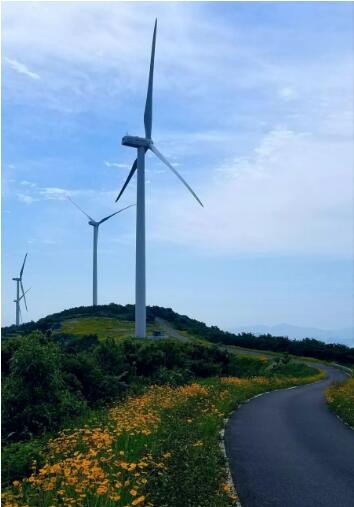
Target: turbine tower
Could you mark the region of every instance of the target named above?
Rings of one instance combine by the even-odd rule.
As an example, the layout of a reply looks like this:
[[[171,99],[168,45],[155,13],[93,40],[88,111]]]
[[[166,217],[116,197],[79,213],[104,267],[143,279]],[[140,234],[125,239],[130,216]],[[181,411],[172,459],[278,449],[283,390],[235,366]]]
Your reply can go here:
[[[88,224],[93,227],[93,302],[93,306],[97,306],[97,254],[98,234],[98,230],[100,225],[115,215],[135,205],[130,205],[122,209],[107,216],[100,221],[96,221],[91,217],[87,213],[81,209],[81,207],[77,204],[68,196],[68,198],[72,203],[75,206],[86,216],[89,220]]]
[[[137,337],[144,338],[146,335],[146,293],[145,270],[145,153],[150,150],[176,175],[202,207],[203,204],[188,184],[156,147],[153,142],[151,137],[152,129],[152,114],[153,80],[156,38],[157,22],[156,19],[153,34],[150,65],[147,94],[144,115],[145,137],[124,136],[122,140],[122,145],[137,148],[137,157],[134,162],[126,180],[116,200],[117,203],[135,172],[137,170],[137,205],[136,228],[136,270],[135,303],[135,332]]]
[[[13,300],[16,304],[16,326],[19,326],[20,322],[20,317],[22,321],[22,318],[20,304],[20,302],[23,298],[25,305],[26,311],[28,311],[26,299],[25,294],[27,294],[30,289],[28,289],[25,293],[22,282],[22,278],[26,261],[27,257],[28,254],[26,252],[23,263],[21,268],[19,277],[15,277],[11,279],[15,281],[16,281],[16,299]],[[20,290],[21,289],[22,294],[20,297]]]

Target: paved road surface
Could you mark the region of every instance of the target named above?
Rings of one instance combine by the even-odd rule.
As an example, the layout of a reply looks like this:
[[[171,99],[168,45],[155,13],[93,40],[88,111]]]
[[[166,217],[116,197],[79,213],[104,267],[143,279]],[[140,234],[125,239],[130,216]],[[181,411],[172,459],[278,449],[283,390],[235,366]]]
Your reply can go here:
[[[178,340],[182,342],[189,342],[190,340],[186,337],[182,335],[172,327],[169,324],[169,323],[164,320],[160,318],[156,317],[156,321],[159,323],[160,327],[165,334],[170,337]]]
[[[331,382],[345,378],[344,374],[336,369],[323,366],[330,377],[318,383],[289,390],[278,391],[253,399],[234,412],[227,425],[225,433],[225,444],[233,479],[243,507],[354,507],[354,431],[342,423],[327,409],[323,395],[323,391]]]

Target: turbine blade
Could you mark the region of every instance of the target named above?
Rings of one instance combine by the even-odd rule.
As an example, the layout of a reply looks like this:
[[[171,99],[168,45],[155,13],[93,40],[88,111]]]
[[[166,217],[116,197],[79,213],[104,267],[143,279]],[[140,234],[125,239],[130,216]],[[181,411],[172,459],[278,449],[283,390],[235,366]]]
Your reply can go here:
[[[119,200],[124,191],[128,184],[135,172],[137,168],[137,159],[135,159],[135,160],[130,171],[128,176],[118,196],[115,201],[116,202]]]
[[[28,254],[26,252],[24,259],[22,267],[20,273],[20,278],[22,278],[22,275],[23,273],[26,260]]]
[[[23,297],[26,309],[26,311],[28,311],[26,299],[24,290],[22,282],[22,280],[20,280],[20,284],[22,293],[22,297]]]
[[[27,291],[26,290],[24,294],[27,294],[31,289],[30,287]],[[22,295],[19,299],[20,302],[23,298],[25,296],[23,295]]]
[[[108,216],[104,218],[99,222],[98,223],[99,225],[106,221],[110,218],[119,213],[120,213],[125,210],[133,206],[135,206],[135,204],[131,204],[133,205],[130,205],[115,212]]]
[[[74,206],[80,210],[88,219],[94,222],[96,221],[90,217],[86,212],[82,210],[80,206],[73,201],[70,196],[67,196],[68,200],[70,200]]]
[[[152,106],[153,84],[154,63],[155,55],[156,36],[157,24],[157,20],[156,18],[154,29],[152,43],[149,76],[148,87],[144,115],[145,137],[151,140],[152,124]]]
[[[20,323],[23,322],[22,314],[20,305],[19,307],[19,311]]]
[[[178,172],[159,151],[152,143],[149,148],[171,171],[175,174],[191,193],[201,206],[203,207],[203,205],[199,198],[188,184]]]

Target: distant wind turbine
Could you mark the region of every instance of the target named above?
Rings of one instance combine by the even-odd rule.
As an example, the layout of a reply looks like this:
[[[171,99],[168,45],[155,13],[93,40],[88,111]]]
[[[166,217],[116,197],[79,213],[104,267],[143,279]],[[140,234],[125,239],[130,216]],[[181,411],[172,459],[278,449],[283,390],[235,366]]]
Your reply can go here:
[[[107,216],[100,221],[96,221],[84,211],[81,208],[78,204],[76,204],[68,195],[68,198],[74,206],[76,206],[89,220],[88,224],[93,227],[93,306],[97,306],[97,255],[98,233],[98,229],[100,225],[115,215],[135,205],[130,205],[122,209]]]
[[[136,273],[135,316],[135,332],[137,337],[145,338],[146,334],[146,294],[145,271],[145,153],[150,150],[176,175],[202,207],[203,204],[188,184],[156,147],[151,139],[152,127],[152,113],[153,79],[156,38],[157,22],[156,19],[153,34],[149,76],[147,93],[144,116],[145,137],[124,136],[122,140],[122,144],[137,149],[137,157],[134,162],[126,180],[116,200],[117,203],[135,172],[137,170],[137,206],[136,229]]]
[[[23,298],[25,305],[26,311],[28,311],[26,299],[25,295],[27,294],[30,289],[28,289],[25,293],[22,282],[22,278],[26,261],[27,257],[28,254],[26,252],[23,263],[21,268],[19,277],[16,277],[12,278],[16,283],[16,299],[13,300],[16,304],[16,326],[19,326],[20,322],[20,317],[22,321],[22,317],[20,305],[20,302]],[[20,290],[21,289],[22,294],[20,297]]]

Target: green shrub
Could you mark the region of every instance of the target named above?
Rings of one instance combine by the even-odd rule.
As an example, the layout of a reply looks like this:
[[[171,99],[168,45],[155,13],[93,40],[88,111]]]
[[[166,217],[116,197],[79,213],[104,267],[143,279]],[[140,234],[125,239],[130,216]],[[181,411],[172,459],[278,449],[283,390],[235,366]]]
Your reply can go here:
[[[277,360],[270,363],[255,356],[244,356],[232,354],[216,346],[190,342],[182,343],[171,339],[155,340],[130,339],[119,341],[108,338],[98,343],[96,335],[88,335],[79,339],[47,333],[35,332],[29,335],[18,338],[8,339],[4,345],[5,367],[3,385],[3,437],[6,442],[26,439],[44,432],[56,430],[68,420],[91,407],[96,407],[122,398],[128,386],[156,383],[160,384],[181,385],[195,378],[222,376],[252,377],[261,375],[300,376],[312,374],[312,370],[304,365],[287,363],[287,358]]]
[[[123,375],[112,375],[106,372],[101,366],[93,352],[82,352],[80,353],[66,356],[64,360],[65,377],[67,384],[71,390],[76,392],[78,397],[79,396],[86,400],[88,404],[93,406],[111,401],[120,397],[127,387],[121,380]]]
[[[3,380],[2,403],[2,415],[3,433],[6,439],[10,434],[18,438],[26,438],[31,435],[56,428],[62,423],[65,418],[77,415],[86,404],[69,391],[65,382],[61,365],[61,353],[59,347],[38,331],[30,335],[22,338],[21,343],[12,356],[10,362],[9,375]]]
[[[265,371],[268,363],[256,357],[251,356],[237,355],[236,354],[231,357],[230,364],[229,372],[228,373],[234,376],[242,378],[248,378],[265,374]]]
[[[314,374],[317,370],[305,364],[293,361],[285,363],[281,361],[272,361],[269,366],[266,370],[266,375],[269,376],[295,377],[304,377],[309,376]]]
[[[15,352],[20,346],[22,341],[22,337],[14,337],[14,338],[2,340],[1,349],[1,365],[2,375],[5,376],[9,374],[10,370],[10,363],[11,359]]]
[[[156,373],[153,379],[154,383],[165,385],[169,385],[175,387],[183,385],[189,382],[192,378],[191,372],[187,370],[179,369],[169,369],[165,367],[161,367]]]
[[[11,443],[2,450],[2,460],[1,475],[3,484],[8,484],[15,480],[28,476],[32,471],[32,467],[34,460],[39,467],[45,463],[45,455],[44,450],[40,442],[36,441],[27,441],[29,442]]]
[[[325,393],[327,403],[332,411],[338,415],[344,421],[354,429],[354,378],[352,377],[345,381],[339,382],[333,384],[328,387]]]

